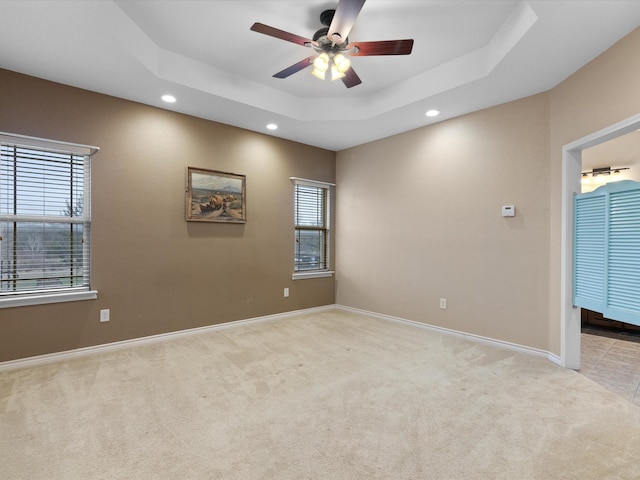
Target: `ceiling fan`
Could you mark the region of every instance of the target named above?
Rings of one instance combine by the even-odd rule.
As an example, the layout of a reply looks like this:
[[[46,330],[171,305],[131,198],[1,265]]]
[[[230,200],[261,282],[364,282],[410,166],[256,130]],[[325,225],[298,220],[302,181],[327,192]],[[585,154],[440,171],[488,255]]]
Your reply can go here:
[[[349,43],[348,35],[356,20],[366,0],[339,0],[336,10],[324,10],[320,16],[320,21],[325,27],[320,29],[314,34],[312,39],[305,38],[261,23],[254,23],[250,30],[314,49],[316,53],[296,63],[273,75],[276,78],[286,78],[295,73],[313,65],[312,75],[324,79],[329,71],[332,79],[341,79],[347,88],[354,87],[362,82],[351,65],[349,57],[356,56],[407,55],[411,53],[414,39],[361,42]]]

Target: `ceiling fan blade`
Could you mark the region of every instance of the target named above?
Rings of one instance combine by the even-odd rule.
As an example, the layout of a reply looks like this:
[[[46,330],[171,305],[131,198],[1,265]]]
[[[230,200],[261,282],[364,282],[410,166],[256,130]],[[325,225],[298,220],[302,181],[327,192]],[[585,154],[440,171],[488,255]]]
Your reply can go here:
[[[350,56],[365,56],[388,55],[407,55],[411,53],[414,41],[413,39],[406,39],[404,40],[381,41],[363,42],[357,42],[347,45],[347,49],[358,47],[359,51],[356,53],[351,53]]]
[[[309,46],[314,43],[311,39],[308,39],[264,24],[256,22],[250,28],[250,30],[270,36],[304,46]]]
[[[315,57],[310,56],[283,70],[273,75],[273,77],[278,78],[286,78],[291,75],[311,65]]]
[[[327,38],[335,44],[340,44],[345,42],[354,24],[365,1],[366,0],[340,0],[339,2],[328,30]],[[334,38],[335,33],[339,37]]]
[[[345,72],[345,76],[341,79],[347,88],[349,88],[353,87],[362,83],[362,81],[361,80],[352,67]]]

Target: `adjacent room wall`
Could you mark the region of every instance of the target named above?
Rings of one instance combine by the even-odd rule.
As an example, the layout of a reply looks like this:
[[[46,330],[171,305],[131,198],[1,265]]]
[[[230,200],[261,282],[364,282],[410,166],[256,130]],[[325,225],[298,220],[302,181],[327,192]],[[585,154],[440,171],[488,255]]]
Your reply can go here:
[[[338,289],[337,300],[340,304],[546,350],[548,335],[549,176],[548,153],[549,131],[549,94],[541,94],[340,152],[337,157],[338,236],[337,241]],[[516,216],[508,219],[500,215],[502,205],[516,205]],[[440,297],[447,300],[447,310],[440,309]]]
[[[293,188],[289,176],[335,182],[335,153],[248,131],[14,73],[0,69],[0,131],[98,146],[101,150],[94,158],[92,174],[92,225],[93,287],[98,290],[98,300],[36,306],[0,309],[0,361],[15,359],[208,325],[335,303],[335,287],[333,278],[292,281],[293,259]],[[189,223],[185,221],[185,178],[187,165],[247,175],[247,223],[243,225]],[[99,310],[109,308],[112,321],[99,324]],[[290,288],[290,298],[283,298],[283,287]]]
[[[611,167],[612,168],[621,167],[628,168],[628,170],[622,170],[618,173],[614,173],[609,175],[599,175],[595,176],[589,175],[585,177],[581,178],[581,193],[592,191],[602,185],[612,182],[624,180],[640,181],[640,131],[634,131],[634,132],[624,135],[615,139],[585,150],[582,153],[582,171],[590,171],[595,168]]]

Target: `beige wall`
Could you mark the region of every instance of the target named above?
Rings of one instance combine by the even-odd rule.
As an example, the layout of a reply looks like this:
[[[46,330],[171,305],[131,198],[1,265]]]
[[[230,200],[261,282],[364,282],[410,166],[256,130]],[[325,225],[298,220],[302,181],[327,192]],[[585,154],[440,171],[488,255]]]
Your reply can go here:
[[[338,283],[337,302],[345,305],[543,349],[547,347],[549,185],[548,158],[548,94],[542,94],[340,152],[337,159],[338,237],[337,241]],[[501,217],[501,205],[516,205],[516,217]],[[439,298],[447,298],[447,310],[439,309]]]
[[[560,281],[562,146],[640,112],[640,58],[637,54],[640,37],[639,28],[549,92],[337,153],[338,206],[338,252],[337,303],[538,348],[560,355]],[[500,217],[500,205],[516,204],[516,218],[507,219]],[[439,297],[448,299],[448,310],[439,310]]]
[[[0,70],[0,131],[99,146],[102,150],[94,157],[92,189],[93,287],[98,290],[99,300],[39,306],[0,309],[0,361],[24,357],[334,303],[335,287],[333,278],[292,281],[293,257],[293,220],[291,176],[335,182],[335,153],[155,108]],[[243,225],[189,223],[185,221],[184,190],[186,166],[202,167],[247,175],[247,223]],[[99,309],[111,309],[111,322],[99,323]],[[283,298],[283,287],[290,287],[290,298]]]

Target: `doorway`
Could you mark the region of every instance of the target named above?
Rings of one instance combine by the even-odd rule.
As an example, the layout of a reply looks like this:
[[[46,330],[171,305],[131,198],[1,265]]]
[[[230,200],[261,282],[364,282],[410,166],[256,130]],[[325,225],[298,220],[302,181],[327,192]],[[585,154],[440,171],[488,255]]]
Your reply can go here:
[[[563,367],[580,370],[581,336],[581,310],[573,305],[573,196],[581,191],[582,151],[640,129],[640,113],[564,146],[562,154],[562,197],[561,268],[561,349],[560,360]]]

